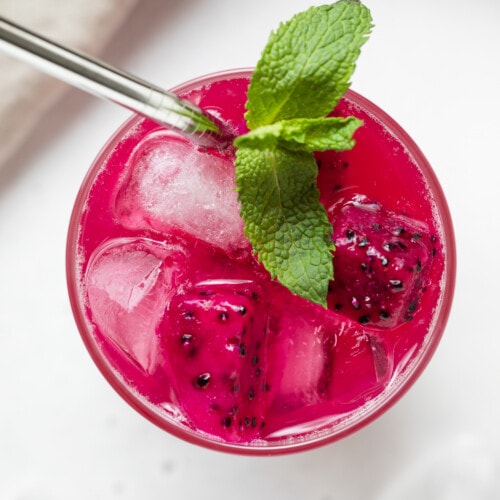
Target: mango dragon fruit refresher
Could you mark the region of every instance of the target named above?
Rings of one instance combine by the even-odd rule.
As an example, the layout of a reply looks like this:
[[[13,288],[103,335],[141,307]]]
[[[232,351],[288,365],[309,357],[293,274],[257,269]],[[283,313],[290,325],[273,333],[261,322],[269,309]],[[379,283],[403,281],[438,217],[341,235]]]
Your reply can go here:
[[[330,441],[365,423],[396,399],[419,371],[438,341],[428,333],[445,322],[443,302],[453,249],[445,230],[452,231],[444,199],[428,166],[425,172],[402,140],[410,141],[381,111],[350,90],[333,112],[338,116],[356,116],[365,122],[355,134],[356,146],[350,151],[317,153],[319,196],[334,230],[334,279],[329,286],[326,308],[296,296],[271,277],[258,261],[244,233],[235,187],[234,148],[204,148],[147,120],[135,117],[113,138],[94,165],[80,193],[74,212],[68,250],[70,287],[75,314],[88,349],[109,381],[133,406],[159,426],[190,441],[222,448],[266,450],[289,446],[307,447],[324,437]],[[238,134],[246,133],[244,108],[250,73],[237,72],[197,81],[180,89],[182,96],[216,114]]]

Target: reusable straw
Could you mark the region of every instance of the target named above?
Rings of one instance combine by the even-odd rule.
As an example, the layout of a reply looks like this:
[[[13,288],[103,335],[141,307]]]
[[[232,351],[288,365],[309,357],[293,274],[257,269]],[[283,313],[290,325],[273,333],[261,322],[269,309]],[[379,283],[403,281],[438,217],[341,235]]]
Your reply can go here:
[[[197,136],[198,142],[212,141],[215,135],[221,135],[220,127],[198,107],[184,99],[88,55],[65,47],[24,28],[0,16],[0,49],[8,54],[32,65],[38,69],[65,82],[106,100],[116,103],[130,110],[153,120],[163,126],[174,129],[182,133]]]

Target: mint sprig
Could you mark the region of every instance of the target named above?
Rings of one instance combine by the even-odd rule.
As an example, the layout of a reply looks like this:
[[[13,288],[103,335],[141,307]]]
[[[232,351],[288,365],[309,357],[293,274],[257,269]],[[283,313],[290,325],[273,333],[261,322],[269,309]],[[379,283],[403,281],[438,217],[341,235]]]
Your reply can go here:
[[[324,208],[319,201],[319,192],[316,186],[317,166],[313,155],[314,151],[333,149],[339,151],[352,148],[354,144],[352,136],[362,122],[354,117],[342,118],[327,117],[347,90],[361,48],[371,30],[371,17],[368,9],[356,0],[341,0],[333,4],[311,8],[295,16],[272,33],[252,76],[248,94],[246,119],[250,132],[236,139],[236,179],[241,211],[245,224],[245,232],[260,260],[269,272],[294,293],[326,307],[326,298],[329,281],[333,279],[332,253],[334,249],[331,226]]]

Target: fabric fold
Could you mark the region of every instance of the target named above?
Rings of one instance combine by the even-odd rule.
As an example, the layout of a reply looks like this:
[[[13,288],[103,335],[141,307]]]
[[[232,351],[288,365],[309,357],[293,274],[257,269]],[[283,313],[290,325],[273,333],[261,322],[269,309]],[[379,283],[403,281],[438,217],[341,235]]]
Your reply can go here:
[[[17,0],[0,0],[0,15],[5,18],[56,42],[92,55],[98,55],[103,49],[126,19],[138,0],[38,0],[34,2],[21,2]],[[69,86],[31,67],[27,64],[3,53],[0,45],[0,169],[17,150],[43,116],[57,101]]]

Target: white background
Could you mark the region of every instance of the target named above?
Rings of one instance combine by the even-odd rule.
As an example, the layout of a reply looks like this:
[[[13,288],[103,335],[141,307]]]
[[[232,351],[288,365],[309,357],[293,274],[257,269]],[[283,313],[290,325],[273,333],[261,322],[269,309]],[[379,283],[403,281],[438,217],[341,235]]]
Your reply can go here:
[[[73,201],[85,172],[107,137],[129,116],[129,112],[71,89],[19,152],[0,172],[0,500],[131,499],[348,500],[491,500],[500,498],[500,291],[498,286],[500,235],[499,138],[500,92],[500,2],[496,0],[366,0],[377,25],[359,61],[352,86],[388,112],[408,131],[430,160],[446,193],[455,224],[458,253],[458,273],[454,307],[441,345],[422,377],[394,408],[357,434],[314,451],[278,458],[244,458],[201,449],[165,434],[129,408],[104,381],[85,350],[72,318],[65,283],[65,237]],[[103,55],[110,62],[167,88],[205,73],[255,64],[271,30],[294,13],[319,2],[304,0],[143,0]]]

